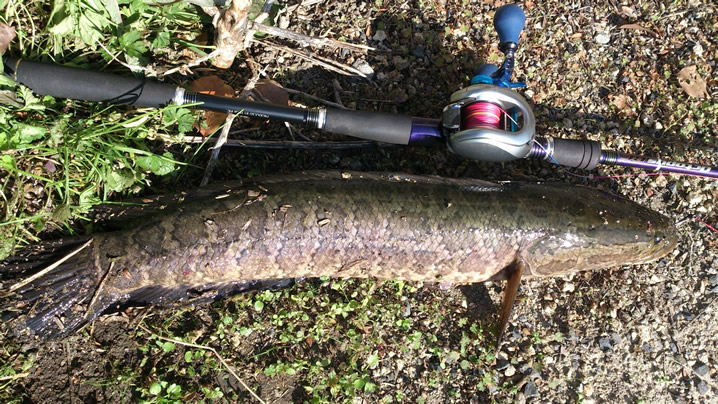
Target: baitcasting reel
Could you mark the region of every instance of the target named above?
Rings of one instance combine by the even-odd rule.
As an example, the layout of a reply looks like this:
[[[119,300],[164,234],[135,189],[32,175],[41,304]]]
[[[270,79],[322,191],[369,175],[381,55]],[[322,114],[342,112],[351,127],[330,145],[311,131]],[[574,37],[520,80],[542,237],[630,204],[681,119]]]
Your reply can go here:
[[[451,104],[444,108],[441,125],[446,136],[449,149],[453,152],[467,158],[491,162],[504,162],[526,157],[531,151],[535,133],[535,120],[531,108],[525,100],[514,91],[489,84],[476,84],[451,94]]]
[[[530,106],[522,96],[508,88],[523,87],[524,83],[510,83],[514,62],[514,52],[518,45],[519,37],[525,22],[525,15],[519,6],[511,4],[498,9],[494,18],[494,25],[499,37],[499,49],[505,53],[505,60],[500,68],[491,64],[480,66],[471,82],[471,86],[453,93],[450,98],[451,104],[444,108],[441,125],[451,151],[464,157],[481,161],[496,162],[505,162],[526,157],[532,150],[535,134],[535,119]]]

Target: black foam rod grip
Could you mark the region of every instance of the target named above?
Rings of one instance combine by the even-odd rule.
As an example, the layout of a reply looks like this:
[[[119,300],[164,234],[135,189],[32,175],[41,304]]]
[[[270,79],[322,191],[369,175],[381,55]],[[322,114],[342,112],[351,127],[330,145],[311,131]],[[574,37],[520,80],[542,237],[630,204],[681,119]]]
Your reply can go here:
[[[552,156],[557,163],[564,166],[574,167],[587,170],[594,170],[599,163],[601,155],[601,147],[599,142],[587,140],[577,140],[554,138],[554,150]]]
[[[370,140],[388,143],[405,145],[409,143],[412,127],[412,117],[403,115],[375,112],[368,112],[349,110],[331,109],[327,109],[325,125],[323,129],[329,132]]]
[[[11,58],[5,58],[3,62],[6,75],[23,84],[39,95],[49,95],[54,97],[117,104],[126,104],[141,107],[161,107],[171,103],[176,91],[176,87],[170,84],[154,82],[143,79],[81,69],[51,64],[46,64]]]

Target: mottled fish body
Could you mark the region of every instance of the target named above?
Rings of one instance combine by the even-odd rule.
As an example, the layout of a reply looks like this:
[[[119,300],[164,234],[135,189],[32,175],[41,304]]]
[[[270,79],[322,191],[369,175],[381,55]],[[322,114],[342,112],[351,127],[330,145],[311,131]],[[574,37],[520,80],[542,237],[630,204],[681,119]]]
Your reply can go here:
[[[304,277],[331,276],[468,283],[512,278],[518,263],[522,270],[513,278],[546,276],[652,261],[668,253],[676,243],[675,227],[663,216],[627,200],[596,189],[565,185],[531,184],[495,184],[478,181],[413,176],[322,172],[286,177],[270,177],[236,185],[226,185],[217,192],[199,192],[146,217],[132,228],[89,236],[82,239],[49,243],[27,256],[8,260],[0,272],[36,271],[54,263],[57,267],[43,270],[41,275],[11,284],[4,282],[1,307],[5,318],[13,318],[17,328],[41,335],[67,334],[96,317],[109,307],[122,302],[158,303],[200,296],[208,291],[225,289],[248,290],[273,286],[280,280]]]

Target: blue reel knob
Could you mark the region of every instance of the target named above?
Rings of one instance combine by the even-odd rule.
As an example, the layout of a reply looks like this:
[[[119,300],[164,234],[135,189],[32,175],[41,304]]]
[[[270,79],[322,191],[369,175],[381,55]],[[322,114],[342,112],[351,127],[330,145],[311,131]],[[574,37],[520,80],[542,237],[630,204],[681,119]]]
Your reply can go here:
[[[522,9],[518,6],[514,4],[508,4],[501,7],[496,11],[494,19],[494,26],[499,37],[500,47],[501,49],[503,44],[508,43],[518,44],[520,34],[524,27],[525,23],[525,15]]]

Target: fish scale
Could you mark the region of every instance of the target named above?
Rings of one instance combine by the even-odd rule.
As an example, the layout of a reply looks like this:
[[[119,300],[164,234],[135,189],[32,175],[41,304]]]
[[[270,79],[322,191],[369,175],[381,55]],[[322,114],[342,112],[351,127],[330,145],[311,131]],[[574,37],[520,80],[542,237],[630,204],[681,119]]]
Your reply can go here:
[[[123,302],[160,303],[190,299],[213,291],[230,289],[244,291],[273,286],[285,279],[326,276],[466,283],[505,279],[513,280],[513,288],[521,277],[544,276],[651,261],[666,254],[676,243],[675,228],[665,217],[629,201],[595,189],[565,185],[535,184],[492,184],[476,180],[378,174],[317,172],[287,177],[271,177],[222,186],[221,192],[186,195],[166,208],[152,211],[132,227],[119,231],[95,234],[78,240],[52,243],[53,255],[39,247],[41,261],[33,262],[32,256],[8,260],[4,268],[23,265],[39,269],[75,251],[63,265],[4,294],[0,307],[17,329],[40,335],[64,335],[101,314],[106,308]]]

